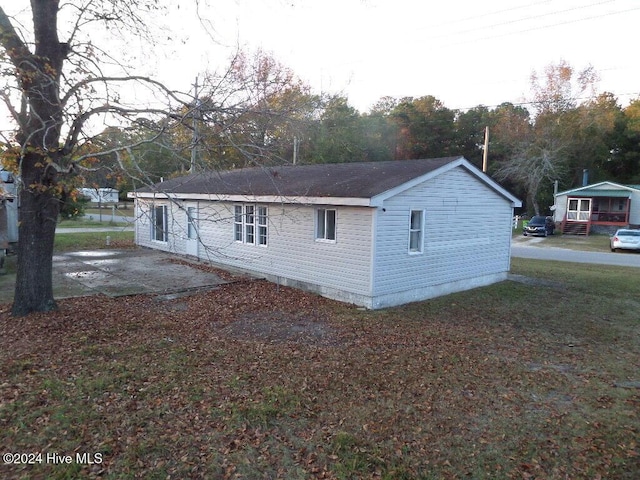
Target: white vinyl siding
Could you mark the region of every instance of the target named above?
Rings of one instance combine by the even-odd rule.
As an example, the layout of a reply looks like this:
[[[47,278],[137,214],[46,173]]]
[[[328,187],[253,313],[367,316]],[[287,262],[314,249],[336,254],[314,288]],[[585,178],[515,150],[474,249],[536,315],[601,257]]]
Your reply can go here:
[[[461,168],[455,168],[384,201],[384,208],[377,211],[376,254],[374,262],[374,296],[388,295],[472,279],[479,276],[496,274],[509,271],[512,208],[510,202]],[[411,210],[423,210],[428,218],[423,225],[423,255],[407,255],[407,227],[410,223],[410,212],[407,205],[411,205]]]
[[[339,207],[334,210],[341,223],[350,227],[340,230],[339,242],[316,241],[315,234],[317,211],[314,207],[299,205],[268,205],[268,222],[268,248],[249,249],[242,243],[235,241],[236,206],[222,202],[201,202],[199,232],[201,240],[210,253],[209,261],[275,277],[279,281],[291,280],[317,286],[317,290],[329,289],[343,292],[347,295],[368,295],[371,289],[370,261],[371,257],[372,220],[375,209],[364,207]],[[257,240],[260,245],[262,216],[259,205],[256,209]],[[218,221],[204,221],[202,218],[219,219]]]

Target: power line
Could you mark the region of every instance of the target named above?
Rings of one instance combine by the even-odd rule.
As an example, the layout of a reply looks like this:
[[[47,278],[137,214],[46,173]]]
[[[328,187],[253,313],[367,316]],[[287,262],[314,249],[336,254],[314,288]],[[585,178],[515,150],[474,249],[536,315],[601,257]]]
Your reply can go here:
[[[563,9],[565,10],[556,10],[540,14],[539,15],[527,16],[488,25],[482,25],[474,28],[462,30],[455,32],[448,32],[445,34],[429,37],[426,40],[434,39],[472,32],[480,31],[523,22],[547,17],[565,13],[584,9],[615,2],[618,0],[603,0],[594,3]],[[482,15],[476,18],[481,18],[488,15]],[[469,19],[475,19],[473,16]],[[510,11],[508,9],[504,11]]]
[[[523,30],[488,36],[471,40],[450,44],[446,46],[457,46],[473,42],[498,38],[525,33],[538,30],[542,30],[556,27],[580,22],[590,20],[597,19],[629,12],[640,10],[640,6],[624,10],[606,13],[578,19],[569,20],[552,24],[544,25]]]
[[[454,47],[474,43],[481,41],[512,36],[534,31],[549,29],[561,26],[617,15],[634,11],[640,10],[640,6],[623,10],[603,13],[580,18],[568,20],[544,25],[481,37],[477,37],[456,42],[447,42],[439,45],[440,48]],[[485,26],[479,27],[472,30],[449,32],[446,34],[424,37],[419,40],[426,43],[439,38],[446,38],[462,34],[468,32],[475,32],[488,29],[494,29],[498,27],[517,23],[528,20],[541,18],[568,12],[569,12],[615,2],[619,0],[606,0],[585,5],[579,6],[563,10],[559,10],[531,17],[526,17]],[[345,66],[358,64],[366,61],[374,57],[373,55],[366,55],[353,60],[341,62],[333,65],[338,66]],[[501,12],[499,11],[483,15],[486,16]],[[379,53],[376,53],[375,58],[379,58]],[[540,5],[535,3],[527,5]],[[514,10],[520,7],[513,7]],[[539,4],[548,3],[549,2],[543,2]]]
[[[466,22],[471,20],[475,20],[517,10],[524,9],[534,6],[537,6],[550,3],[554,0],[545,0],[541,2],[535,2],[524,5],[512,7],[469,17],[461,18],[452,20],[447,22],[434,24],[426,26],[419,28],[419,30],[423,30],[436,27],[440,27],[449,25],[453,25]]]

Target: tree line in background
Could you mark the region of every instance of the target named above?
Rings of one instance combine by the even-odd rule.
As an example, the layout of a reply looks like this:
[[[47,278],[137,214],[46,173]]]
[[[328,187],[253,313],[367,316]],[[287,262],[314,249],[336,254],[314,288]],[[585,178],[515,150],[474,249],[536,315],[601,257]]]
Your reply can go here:
[[[494,107],[478,106],[465,111],[450,109],[433,96],[380,99],[366,114],[351,107],[345,95],[315,95],[290,70],[260,51],[255,56],[237,55],[223,76],[209,75],[203,78],[198,96],[178,110],[160,118],[137,121],[128,128],[110,128],[86,142],[86,150],[111,151],[111,161],[102,159],[102,168],[86,175],[94,184],[119,188],[124,192],[196,169],[224,169],[287,163],[301,164],[399,160],[462,155],[480,168],[482,163],[485,126],[490,130],[488,173],[524,199],[528,213],[544,213],[553,202],[553,183],[557,180],[561,190],[579,186],[587,169],[591,181],[611,180],[622,183],[640,183],[640,99],[623,108],[613,94],[596,92],[597,74],[591,67],[578,72],[565,62],[548,66],[541,75],[534,73],[531,79],[531,99],[525,104],[504,103]],[[126,156],[118,148],[127,144]]]

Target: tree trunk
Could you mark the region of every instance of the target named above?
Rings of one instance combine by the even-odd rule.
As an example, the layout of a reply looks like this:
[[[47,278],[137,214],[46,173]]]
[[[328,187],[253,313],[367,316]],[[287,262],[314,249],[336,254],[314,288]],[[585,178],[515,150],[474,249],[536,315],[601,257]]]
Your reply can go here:
[[[18,163],[22,187],[20,191],[18,255],[14,299],[12,314],[18,316],[55,309],[52,281],[52,261],[55,230],[63,189],[58,183],[57,162],[64,156],[59,142],[63,121],[63,107],[59,94],[63,63],[68,53],[68,45],[59,42],[57,28],[59,0],[31,0],[35,52],[31,52],[28,46],[14,28],[4,11],[0,6],[0,42],[15,68],[15,74],[23,94],[23,104],[19,114],[20,123],[16,138],[21,147]]]
[[[50,311],[58,308],[53,296],[52,275],[52,261],[55,231],[59,211],[60,201],[55,195],[51,188],[46,188],[41,183],[33,188],[35,173],[42,173],[42,169],[38,168],[29,170],[33,174],[23,178],[23,187],[20,193],[19,224],[19,235],[17,251],[17,262],[16,279],[12,315],[21,316],[34,312]]]
[[[536,216],[540,215],[540,210],[539,205],[537,201],[537,194],[532,192],[531,191],[528,195],[530,202],[530,207],[533,207],[534,213]]]

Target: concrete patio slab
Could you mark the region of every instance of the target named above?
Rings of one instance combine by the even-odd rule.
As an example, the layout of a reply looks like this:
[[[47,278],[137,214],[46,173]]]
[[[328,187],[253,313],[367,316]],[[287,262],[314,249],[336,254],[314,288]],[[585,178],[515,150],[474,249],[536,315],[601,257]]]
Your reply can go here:
[[[113,297],[136,294],[152,293],[165,294],[210,289],[227,282],[215,274],[196,268],[196,261],[192,266],[181,257],[149,249],[127,249],[113,250],[92,250],[60,253],[53,256],[53,275],[54,295],[55,299],[92,295],[100,293]],[[0,287],[0,303],[9,303],[13,301],[13,294],[15,275],[4,275]],[[179,263],[171,260],[180,259]]]

